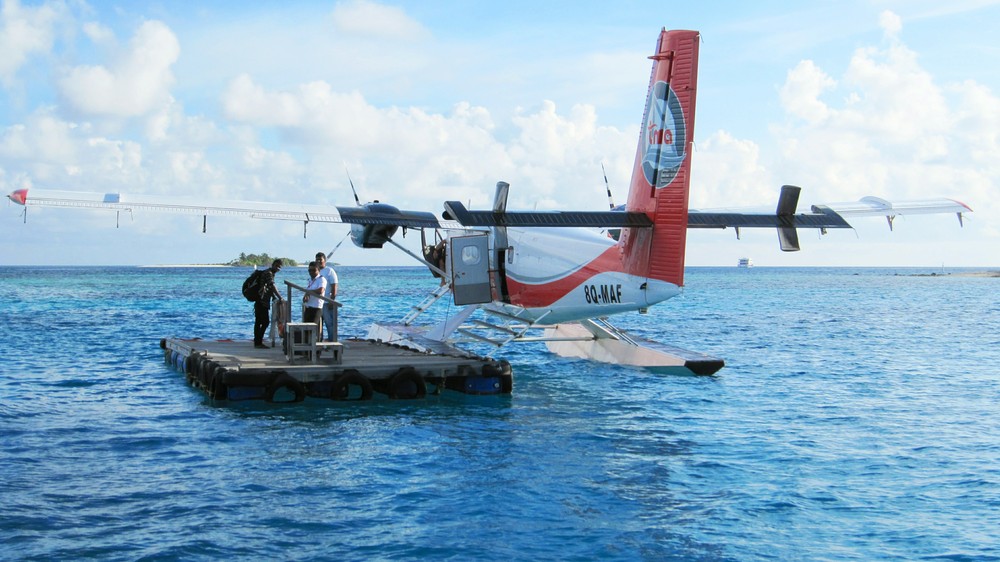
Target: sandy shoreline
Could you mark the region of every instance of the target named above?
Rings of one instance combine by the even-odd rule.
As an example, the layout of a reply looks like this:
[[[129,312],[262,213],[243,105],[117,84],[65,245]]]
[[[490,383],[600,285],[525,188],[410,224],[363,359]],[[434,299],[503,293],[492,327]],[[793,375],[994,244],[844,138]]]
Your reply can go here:
[[[222,264],[154,264],[150,265],[142,265],[136,266],[142,268],[219,268],[226,267],[224,268],[237,267],[250,267],[248,266],[237,266]]]

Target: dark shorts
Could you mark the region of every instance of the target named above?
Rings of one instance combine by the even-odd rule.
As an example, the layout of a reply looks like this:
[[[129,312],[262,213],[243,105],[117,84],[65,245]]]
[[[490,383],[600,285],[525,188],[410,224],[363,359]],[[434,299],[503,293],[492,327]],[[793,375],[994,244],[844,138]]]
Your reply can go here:
[[[310,307],[306,307],[303,313],[303,322],[312,322],[317,323],[319,317],[321,313],[321,308]]]

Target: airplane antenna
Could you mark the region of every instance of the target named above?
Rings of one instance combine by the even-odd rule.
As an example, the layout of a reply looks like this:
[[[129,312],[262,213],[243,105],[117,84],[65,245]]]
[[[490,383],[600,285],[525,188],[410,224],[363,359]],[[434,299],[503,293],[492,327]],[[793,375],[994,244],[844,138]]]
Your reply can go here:
[[[345,165],[345,170],[347,174],[349,181],[357,206],[361,206],[361,204],[358,196],[349,173],[349,170],[348,170]]]
[[[611,192],[605,168],[602,161],[601,165],[607,192],[609,203],[610,210],[614,211],[615,205],[612,196],[612,192]]]

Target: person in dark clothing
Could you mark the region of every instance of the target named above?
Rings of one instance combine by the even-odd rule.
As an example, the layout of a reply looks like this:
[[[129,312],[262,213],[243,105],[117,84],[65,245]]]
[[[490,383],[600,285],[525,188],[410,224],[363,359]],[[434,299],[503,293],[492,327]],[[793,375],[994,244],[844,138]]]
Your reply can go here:
[[[282,269],[283,262],[279,259],[273,261],[270,268],[260,273],[261,278],[259,282],[263,288],[260,292],[260,297],[254,303],[254,348],[267,348],[262,341],[270,322],[270,314],[271,302],[276,297],[280,304],[283,300],[274,282],[274,275]]]

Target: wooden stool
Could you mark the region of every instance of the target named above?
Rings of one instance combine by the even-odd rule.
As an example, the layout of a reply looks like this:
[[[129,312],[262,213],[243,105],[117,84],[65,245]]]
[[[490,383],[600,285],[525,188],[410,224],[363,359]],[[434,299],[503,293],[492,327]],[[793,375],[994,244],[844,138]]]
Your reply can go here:
[[[287,358],[290,364],[296,360],[296,354],[303,354],[308,361],[312,363],[317,363],[317,343],[319,332],[319,326],[315,323],[310,322],[306,323],[288,323],[286,326],[286,334]]]
[[[343,344],[339,342],[328,342],[325,341],[321,342],[317,342],[316,346],[319,351],[325,353],[331,353],[332,362],[335,364],[340,364],[342,360],[343,348]]]

